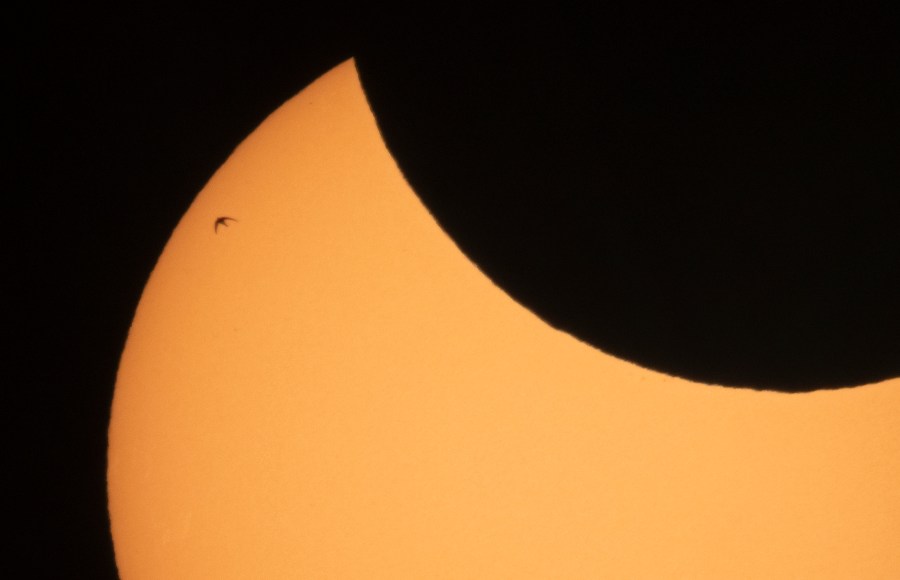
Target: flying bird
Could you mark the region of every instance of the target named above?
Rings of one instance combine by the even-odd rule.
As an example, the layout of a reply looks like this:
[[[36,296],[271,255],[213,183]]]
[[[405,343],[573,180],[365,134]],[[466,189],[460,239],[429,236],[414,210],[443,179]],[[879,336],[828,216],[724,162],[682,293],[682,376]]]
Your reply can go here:
[[[217,218],[214,224],[214,232],[217,233],[220,225],[228,227],[228,221],[232,221],[237,222],[238,220],[227,216],[223,216]]]

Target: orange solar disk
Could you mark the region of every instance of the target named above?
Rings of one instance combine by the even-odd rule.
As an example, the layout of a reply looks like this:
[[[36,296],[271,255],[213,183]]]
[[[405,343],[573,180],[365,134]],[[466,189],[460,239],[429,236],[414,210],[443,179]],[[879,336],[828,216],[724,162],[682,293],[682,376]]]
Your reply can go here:
[[[900,578],[900,378],[857,388],[792,395],[725,388],[676,379],[609,356],[547,325],[496,287],[459,251],[410,189],[381,140],[351,60],[337,67],[276,111],[241,145],[204,188],[179,224],[145,287],[121,362],[112,412],[108,469],[110,509],[117,564],[123,579],[373,578]]]

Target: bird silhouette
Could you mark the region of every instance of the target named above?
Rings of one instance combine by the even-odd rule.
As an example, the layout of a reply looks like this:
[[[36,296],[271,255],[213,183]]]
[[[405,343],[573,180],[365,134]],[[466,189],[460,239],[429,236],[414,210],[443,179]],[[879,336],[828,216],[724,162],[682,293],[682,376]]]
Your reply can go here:
[[[221,216],[223,217],[219,217],[215,220],[214,227],[214,232],[217,233],[220,225],[228,227],[228,221],[232,221],[237,222],[235,218],[225,216]]]

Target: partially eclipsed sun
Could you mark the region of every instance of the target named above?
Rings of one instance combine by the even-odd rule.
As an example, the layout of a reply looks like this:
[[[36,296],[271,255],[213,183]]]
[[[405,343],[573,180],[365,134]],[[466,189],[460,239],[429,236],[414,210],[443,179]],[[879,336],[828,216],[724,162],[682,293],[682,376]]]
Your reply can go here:
[[[900,578],[900,379],[851,389],[794,395],[714,387],[673,378],[618,360],[551,328],[496,287],[455,247],[412,192],[384,147],[351,61],[340,65],[275,112],[242,144],[199,195],[174,232],[143,293],[121,362],[110,423],[109,501],[117,564],[123,579],[340,578]]]

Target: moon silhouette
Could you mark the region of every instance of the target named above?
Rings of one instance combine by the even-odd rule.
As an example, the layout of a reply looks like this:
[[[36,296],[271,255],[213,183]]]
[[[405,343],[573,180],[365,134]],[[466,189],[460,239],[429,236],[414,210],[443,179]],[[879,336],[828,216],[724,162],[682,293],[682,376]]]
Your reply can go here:
[[[844,390],[791,394],[719,387],[659,373],[615,357],[550,326],[500,289],[459,250],[412,191],[383,143],[351,60],[335,68],[272,114],[235,152],[207,184],[174,231],[142,295],[118,372],[109,436],[109,502],[117,565],[123,580],[150,578],[799,578],[891,577],[900,573],[900,421],[900,378]],[[224,236],[209,226],[226,211],[242,220]]]
[[[900,132],[900,62],[879,41],[881,19],[818,10],[816,16],[752,10],[740,15],[675,8],[651,12],[617,5],[595,15],[554,19],[543,11],[532,21],[482,23],[439,16],[388,30],[373,24],[372,39],[360,49],[357,68],[386,145],[416,193],[463,252],[512,297],[553,326],[618,357],[694,381],[791,392],[856,386],[900,376],[900,234],[895,222],[899,213],[900,153],[894,136]]]

